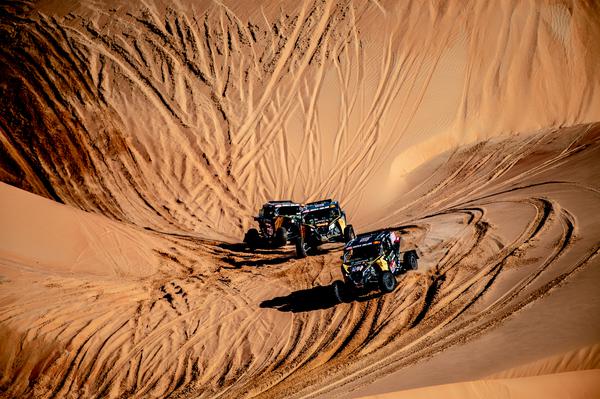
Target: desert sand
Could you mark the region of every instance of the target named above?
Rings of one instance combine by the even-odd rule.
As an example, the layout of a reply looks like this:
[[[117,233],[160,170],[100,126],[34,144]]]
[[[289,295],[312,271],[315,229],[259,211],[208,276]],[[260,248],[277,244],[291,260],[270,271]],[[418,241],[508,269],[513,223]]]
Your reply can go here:
[[[600,223],[600,6],[594,1],[263,1],[66,1],[5,2],[0,7],[0,397],[262,398],[547,397],[594,398],[600,396]],[[373,292],[350,303],[335,303],[330,284],[340,278],[341,244],[327,244],[314,256],[297,260],[293,246],[250,251],[240,242],[262,203],[275,198],[306,202],[324,198],[338,199],[358,233],[385,227],[402,227],[405,244],[419,249],[419,269],[400,276],[395,292],[385,295]]]

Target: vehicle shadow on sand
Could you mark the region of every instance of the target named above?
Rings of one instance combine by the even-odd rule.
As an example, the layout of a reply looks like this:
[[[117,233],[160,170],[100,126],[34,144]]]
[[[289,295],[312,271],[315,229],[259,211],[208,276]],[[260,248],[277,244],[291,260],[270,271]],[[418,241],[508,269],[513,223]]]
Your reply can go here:
[[[226,257],[222,259],[225,262],[232,266],[230,267],[225,267],[231,269],[238,269],[245,266],[258,267],[271,265],[275,265],[285,263],[293,259],[295,259],[295,255],[288,255],[284,257],[265,258],[253,259],[248,258],[248,259],[237,260],[232,257]]]
[[[260,308],[273,308],[283,312],[304,312],[330,308],[334,306],[338,303],[334,295],[332,286],[318,286],[308,289],[295,291],[286,296],[276,297],[272,299],[261,302]]]
[[[292,245],[288,245],[275,249],[267,247],[261,248],[256,248],[251,250],[243,243],[237,243],[233,244],[225,243],[221,243],[217,246],[232,252],[222,258],[222,261],[232,266],[225,269],[239,269],[245,266],[257,267],[282,264],[294,259],[298,259],[295,249]],[[318,247],[311,252],[310,256],[324,255],[339,249],[338,247],[328,248]],[[265,258],[264,255],[273,255],[273,257]]]
[[[283,255],[288,254],[292,251],[296,251],[293,244],[286,244],[285,246],[276,248],[275,247],[263,246],[252,249],[249,249],[245,243],[220,243],[216,246],[239,254],[244,254],[251,255],[255,254],[266,255]],[[323,255],[343,248],[343,244],[339,245],[336,242],[333,246],[327,243],[328,247],[320,246],[312,250],[310,254],[312,256],[319,255]]]
[[[226,243],[220,243],[216,245],[219,247],[233,252],[247,254],[287,254],[289,250],[283,249],[275,249],[271,247],[266,246],[258,248],[253,249],[249,249],[246,244],[242,243],[232,243],[234,244]]]
[[[306,312],[331,308],[339,304],[334,294],[333,285],[319,286],[307,289],[295,291],[286,296],[282,296],[263,301],[259,306],[262,308],[271,308],[276,309],[282,312]],[[382,296],[381,292],[372,292],[354,298],[352,302],[364,302]]]

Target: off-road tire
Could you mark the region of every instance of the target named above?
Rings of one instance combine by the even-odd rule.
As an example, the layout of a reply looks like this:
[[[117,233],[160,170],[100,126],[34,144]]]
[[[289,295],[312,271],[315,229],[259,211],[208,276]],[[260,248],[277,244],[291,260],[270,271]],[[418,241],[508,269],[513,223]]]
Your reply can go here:
[[[300,234],[300,236],[296,238],[295,244],[296,248],[296,253],[298,258],[304,258],[307,256],[308,252],[309,249],[305,243],[304,239]]]
[[[415,251],[409,251],[403,254],[403,264],[405,269],[408,270],[416,270],[418,267],[418,257]]]
[[[332,284],[334,296],[337,301],[341,303],[347,303],[352,301],[352,293],[350,289],[341,280],[337,280]]]
[[[350,241],[356,237],[354,230],[352,225],[347,225],[344,229],[344,239],[346,243]]]
[[[386,270],[381,273],[379,277],[379,285],[381,292],[386,293],[392,292],[395,289],[397,282],[395,277],[390,271]]]
[[[276,231],[274,239],[274,246],[277,247],[281,247],[287,244],[288,234],[287,230],[285,227],[281,227]]]
[[[259,246],[260,242],[260,235],[257,229],[253,228],[250,228],[244,237],[244,241],[251,250],[255,249]]]

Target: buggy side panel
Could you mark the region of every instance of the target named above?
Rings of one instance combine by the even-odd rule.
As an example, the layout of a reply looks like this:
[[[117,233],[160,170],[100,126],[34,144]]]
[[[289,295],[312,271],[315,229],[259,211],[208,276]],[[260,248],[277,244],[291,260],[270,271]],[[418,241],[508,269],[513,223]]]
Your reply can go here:
[[[338,221],[342,234],[343,234],[346,226],[346,223],[345,218],[341,217],[340,217]]]
[[[390,271],[388,262],[382,257],[378,258],[380,259],[377,259],[376,263],[381,271]]]
[[[276,231],[281,227],[282,227],[284,221],[284,217],[282,216],[277,216],[274,223],[274,230]]]

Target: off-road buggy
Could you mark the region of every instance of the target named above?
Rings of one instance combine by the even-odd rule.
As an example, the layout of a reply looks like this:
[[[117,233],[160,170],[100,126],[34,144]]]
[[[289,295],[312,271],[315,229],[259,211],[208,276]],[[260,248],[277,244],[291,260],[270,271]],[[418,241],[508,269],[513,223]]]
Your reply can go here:
[[[337,299],[342,302],[350,301],[362,292],[377,288],[384,293],[388,293],[394,290],[396,286],[396,276],[406,271],[416,269],[418,264],[418,256],[415,249],[400,251],[400,235],[398,231],[386,230],[380,230],[359,235],[345,245],[341,269],[344,281],[335,281],[333,285],[334,293]]]
[[[249,229],[244,238],[244,241],[250,249],[262,247],[280,247],[294,240],[298,235],[300,218],[301,218],[302,205],[288,200],[286,201],[270,201],[264,204],[260,210],[258,216],[253,218],[258,222],[259,229],[253,228]]]
[[[319,245],[329,242],[347,242],[355,237],[354,231],[352,225],[347,224],[345,213],[340,207],[338,202],[330,199],[319,201],[306,204],[302,210],[298,237],[296,239],[296,252],[298,257],[305,257],[316,249]]]

